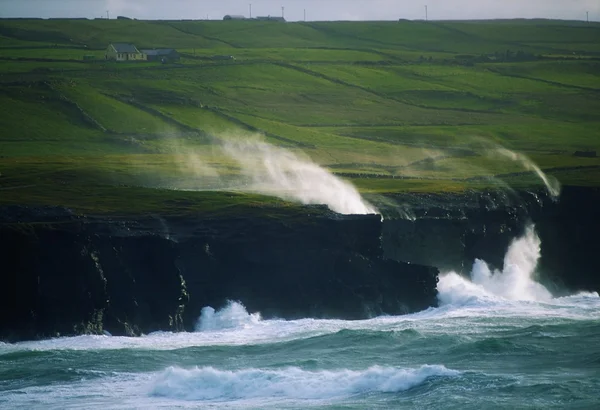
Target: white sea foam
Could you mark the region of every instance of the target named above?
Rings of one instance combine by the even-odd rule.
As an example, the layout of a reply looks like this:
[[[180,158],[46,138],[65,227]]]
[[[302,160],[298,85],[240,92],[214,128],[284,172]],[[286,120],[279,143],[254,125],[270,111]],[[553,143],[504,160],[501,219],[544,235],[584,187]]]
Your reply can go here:
[[[196,325],[196,331],[212,331],[237,328],[255,325],[261,320],[260,313],[249,314],[244,305],[238,302],[229,301],[225,308],[218,311],[209,306],[202,308],[201,315]]]
[[[500,300],[549,302],[552,298],[551,293],[542,285],[535,281],[536,268],[540,255],[540,241],[533,226],[528,226],[523,237],[514,240],[510,245],[504,259],[504,269],[500,271],[496,270],[492,272],[484,260],[475,260],[471,274],[471,281],[453,272],[441,275],[438,285],[438,297],[442,305],[464,305],[484,300],[489,301]]]
[[[104,376],[96,372],[91,380],[83,377],[77,382],[24,387],[0,395],[0,408],[42,408],[46,409],[91,408],[111,409],[134,408],[138,409],[155,408],[209,408],[213,409],[230,408],[280,408],[285,407],[302,408],[331,404],[361,395],[402,392],[436,378],[460,377],[461,372],[438,365],[425,365],[417,368],[373,367],[361,370],[346,369],[309,371],[294,367],[272,370],[253,368],[234,370],[225,370],[209,367],[186,369],[171,367],[159,372],[141,373],[129,373],[111,372]]]
[[[426,380],[433,377],[449,377],[458,376],[460,372],[446,368],[440,365],[426,365],[416,369],[404,369],[375,366],[363,371],[349,370],[334,370],[308,371],[293,367],[278,370],[246,369],[235,371],[224,371],[210,367],[196,368],[189,370],[173,367],[169,367],[157,377],[151,393],[156,396],[189,401],[225,401],[262,398],[280,398],[310,400],[341,398],[358,394],[366,394],[374,392],[400,392],[421,384]]]
[[[540,244],[534,229],[529,227],[524,236],[513,241],[505,257],[503,272],[492,272],[483,260],[475,262],[471,280],[454,273],[442,274],[438,284],[439,308],[431,308],[418,313],[400,316],[384,316],[366,320],[351,321],[328,319],[274,320],[262,320],[259,313],[249,313],[240,302],[231,302],[224,308],[216,311],[210,306],[202,310],[194,333],[155,332],[141,337],[94,336],[90,335],[18,343],[14,344],[0,343],[0,355],[23,350],[49,351],[54,350],[105,350],[128,349],[171,350],[195,346],[240,345],[254,345],[280,343],[336,333],[342,330],[397,331],[416,329],[422,332],[470,332],[469,321],[484,317],[493,317],[503,320],[517,317],[540,322],[544,320],[600,320],[600,296],[596,293],[581,293],[567,297],[553,298],[549,292],[534,279]],[[449,322],[450,318],[459,320]]]
[[[144,349],[149,350],[173,350],[191,347],[257,345],[282,343],[333,334],[343,330],[398,331],[413,329],[423,333],[447,332],[464,334],[477,331],[478,326],[471,326],[469,321],[476,321],[481,318],[495,318],[499,320],[526,319],[540,324],[545,321],[568,320],[600,320],[600,296],[596,293],[583,293],[567,297],[555,298],[546,302],[524,301],[513,301],[494,295],[483,288],[457,275],[445,275],[438,285],[446,301],[438,308],[431,308],[418,313],[400,316],[384,316],[366,320],[351,321],[330,319],[271,320],[259,320],[257,315],[239,312],[247,316],[238,320],[236,327],[231,327],[193,332],[156,332],[140,337],[131,337],[86,335],[0,345],[0,356],[17,351],[94,350]],[[223,311],[216,311],[215,315],[219,315]],[[240,304],[236,309],[243,309]]]

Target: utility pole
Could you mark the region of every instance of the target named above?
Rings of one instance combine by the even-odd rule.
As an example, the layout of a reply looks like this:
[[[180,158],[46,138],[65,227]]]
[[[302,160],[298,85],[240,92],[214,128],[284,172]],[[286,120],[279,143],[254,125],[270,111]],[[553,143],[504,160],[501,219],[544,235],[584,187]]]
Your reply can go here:
[[[304,9],[304,22],[306,22],[306,9]]]
[[[106,11],[107,19],[109,19],[109,10]]]
[[[425,9],[426,17],[425,15],[426,19],[426,23],[428,20],[428,7],[429,6],[425,5]]]
[[[586,11],[586,20],[589,25],[589,13],[590,12]]]
[[[282,11],[282,18],[284,18],[284,6],[281,7]]]
[[[252,19],[252,4],[249,4],[249,18]]]

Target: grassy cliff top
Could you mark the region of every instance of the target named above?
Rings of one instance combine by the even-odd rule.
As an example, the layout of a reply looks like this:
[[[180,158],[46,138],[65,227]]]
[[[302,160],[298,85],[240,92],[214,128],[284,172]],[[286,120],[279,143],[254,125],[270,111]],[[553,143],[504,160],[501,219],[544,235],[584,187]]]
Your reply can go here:
[[[513,161],[500,147],[521,153],[565,185],[600,186],[600,53],[600,24],[544,20],[517,20],[446,22],[344,22],[288,23],[246,21],[29,20],[0,20],[0,204],[64,205],[83,212],[208,212],[212,209],[236,209],[228,205],[270,203],[263,196],[196,193],[223,187],[248,172],[233,158],[215,145],[233,136],[239,139],[258,138],[311,160],[354,183],[364,193],[371,195],[399,192],[454,192],[472,189],[539,186],[540,181],[522,161]],[[139,49],[165,47],[178,49],[182,57],[178,63],[130,62],[120,63],[104,61],[104,51],[111,42],[133,42]]]

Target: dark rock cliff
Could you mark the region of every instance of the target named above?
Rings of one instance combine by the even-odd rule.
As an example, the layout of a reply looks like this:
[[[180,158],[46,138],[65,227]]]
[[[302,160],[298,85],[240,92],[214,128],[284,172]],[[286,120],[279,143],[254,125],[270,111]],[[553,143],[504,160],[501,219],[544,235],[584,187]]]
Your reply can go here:
[[[437,269],[384,259],[381,244],[382,224],[379,216],[340,216],[332,214],[299,218],[248,218],[204,220],[161,218],[111,220],[76,217],[61,209],[30,210],[25,208],[11,208],[4,211],[6,223],[0,224],[0,248],[2,252],[2,285],[0,289],[0,339],[16,340],[107,331],[115,335],[134,335],[159,330],[192,330],[203,306],[221,307],[229,300],[240,300],[250,312],[260,311],[264,317],[298,318],[303,317],[330,317],[355,319],[384,314],[397,314],[417,311],[436,304]],[[46,222],[24,223],[28,219]]]
[[[454,271],[468,275],[475,258],[482,259],[495,268],[502,269],[504,256],[511,241],[522,234],[527,225],[533,223],[541,242],[541,256],[538,266],[539,279],[556,294],[582,290],[600,291],[600,276],[595,259],[600,249],[600,188],[564,187],[558,200],[551,199],[545,191],[535,192],[495,192],[454,195],[413,195],[397,196],[395,200],[408,206],[414,213],[414,220],[400,219],[385,220],[383,234],[383,243],[386,257],[413,263],[424,263],[439,268],[441,272]]]
[[[134,219],[83,218],[60,208],[33,209],[16,206],[2,210],[0,225],[0,340],[16,340],[107,331],[116,335],[136,335],[157,330],[192,330],[203,306],[222,307],[228,299],[242,301],[250,312],[260,311],[267,318],[331,317],[353,319],[418,311],[436,304],[437,271],[454,270],[468,275],[475,258],[483,259],[496,268],[502,268],[504,255],[511,241],[522,234],[528,223],[534,223],[541,240],[540,280],[556,294],[580,290],[600,291],[600,276],[594,259],[600,250],[599,188],[564,188],[559,202],[540,192],[503,193],[499,192],[453,195],[399,195],[393,199],[413,210],[414,220],[388,218],[382,223],[378,216],[342,216],[306,208],[306,216],[204,219],[151,217]]]

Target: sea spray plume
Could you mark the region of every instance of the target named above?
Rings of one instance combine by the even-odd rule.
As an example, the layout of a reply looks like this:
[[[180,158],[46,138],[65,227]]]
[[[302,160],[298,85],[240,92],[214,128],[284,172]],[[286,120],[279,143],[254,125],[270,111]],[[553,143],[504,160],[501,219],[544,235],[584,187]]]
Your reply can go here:
[[[217,185],[222,185],[220,179],[221,175],[217,169],[209,164],[209,161],[218,157],[218,145],[214,142],[200,146],[191,146],[183,141],[177,132],[178,131],[168,130],[163,133],[167,148],[173,153],[176,166],[182,174],[186,175],[190,174],[198,178],[209,178],[217,180]]]
[[[438,298],[442,304],[465,304],[484,298],[501,298],[511,300],[536,301],[549,301],[552,297],[551,293],[542,285],[534,280],[535,272],[540,255],[540,249],[541,241],[535,232],[534,225],[527,227],[523,236],[512,241],[504,258],[504,267],[502,271],[495,270],[493,273],[485,262],[476,258],[472,269],[470,281],[453,272],[441,276],[438,286]]]
[[[378,209],[384,219],[390,218],[395,219],[403,219],[411,221],[415,221],[417,218],[415,213],[409,204],[405,203],[401,203],[396,200],[382,196],[377,196],[374,198]]]
[[[364,200],[353,185],[337,177],[307,158],[301,158],[288,150],[271,145],[265,142],[252,140],[224,140],[222,146],[224,153],[236,160],[239,164],[243,175],[250,179],[251,183],[242,190],[274,196],[287,200],[295,201],[305,204],[325,204],[333,211],[343,214],[378,214],[377,208]]]
[[[526,155],[509,150],[505,148],[498,148],[492,152],[508,158],[514,161],[520,162],[526,169],[535,172],[537,176],[541,179],[551,196],[555,199],[560,195],[560,184],[558,180],[552,176],[548,176],[530,159]]]
[[[203,157],[196,152],[190,152],[185,154],[179,153],[177,157],[177,164],[185,170],[192,173],[197,176],[212,177],[216,178],[220,177],[219,172],[214,168],[207,164]]]
[[[325,204],[333,211],[344,214],[375,214],[379,213],[375,206],[364,200],[353,185],[337,177],[308,158],[304,158],[286,149],[274,146],[258,139],[261,135],[245,133],[229,133],[225,135],[213,135],[209,144],[205,144],[200,147],[187,144],[177,137],[176,132],[164,132],[165,140],[169,149],[173,152],[175,164],[181,175],[194,177],[172,182],[170,186],[176,189],[205,190],[226,190],[258,193],[304,204]]]
[[[541,242],[534,229],[534,225],[530,225],[526,229],[525,234],[511,243],[504,259],[504,267],[502,272],[496,271],[492,273],[484,261],[476,260],[473,268],[472,279],[474,283],[482,286],[493,294],[512,300],[521,300],[542,301],[551,299],[551,293],[543,286],[534,280],[535,272],[540,255],[540,248]]]
[[[469,142],[465,147],[466,152],[470,151],[470,155],[484,155],[497,158],[498,157],[506,158],[519,163],[528,171],[533,171],[540,179],[544,184],[553,199],[557,199],[560,194],[560,183],[556,178],[547,175],[529,158],[525,155],[508,149],[482,136],[471,136],[466,138]],[[489,180],[493,181],[504,189],[514,194],[515,190],[499,178],[493,175],[489,175]],[[487,170],[470,163],[468,166],[463,165],[455,170],[472,171],[479,172]],[[442,159],[445,155],[449,158],[457,155],[441,150],[437,153]]]
[[[203,308],[200,316],[195,327],[195,331],[211,331],[244,327],[258,323],[261,319],[260,313],[255,313],[249,314],[244,305],[238,302],[229,301],[226,307],[218,311],[209,306]]]

